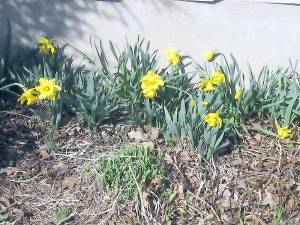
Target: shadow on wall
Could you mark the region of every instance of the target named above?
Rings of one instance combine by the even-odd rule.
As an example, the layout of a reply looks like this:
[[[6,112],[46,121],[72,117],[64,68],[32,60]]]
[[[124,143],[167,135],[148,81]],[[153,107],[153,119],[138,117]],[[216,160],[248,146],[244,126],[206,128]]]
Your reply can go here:
[[[65,38],[70,37],[77,38],[81,36],[83,31],[82,28],[89,29],[89,25],[88,21],[85,21],[83,14],[87,12],[92,13],[97,13],[97,9],[95,6],[95,1],[83,1],[79,0],[69,1],[54,0],[50,1],[32,0],[23,0],[19,1],[15,0],[3,0],[0,4],[0,26],[4,32],[0,32],[0,54],[2,55],[4,41],[7,31],[7,20],[10,20],[12,27],[12,33],[13,39],[11,44],[15,47],[19,47],[25,45],[33,46],[37,36],[44,34],[50,37],[58,37]]]
[[[140,2],[136,2],[136,0],[75,0],[71,1],[53,0],[49,1],[33,0],[2,0],[0,3],[0,25],[2,32],[0,32],[0,56],[3,55],[4,41],[7,31],[7,20],[10,20],[12,28],[12,44],[14,52],[21,47],[26,46],[33,47],[38,36],[45,35],[51,38],[56,38],[77,40],[94,32],[96,24],[113,21],[119,22],[121,26],[127,27],[134,23],[142,31],[144,26],[135,12],[137,4],[147,7],[153,7],[158,13],[172,10],[183,11],[173,0],[144,0]]]

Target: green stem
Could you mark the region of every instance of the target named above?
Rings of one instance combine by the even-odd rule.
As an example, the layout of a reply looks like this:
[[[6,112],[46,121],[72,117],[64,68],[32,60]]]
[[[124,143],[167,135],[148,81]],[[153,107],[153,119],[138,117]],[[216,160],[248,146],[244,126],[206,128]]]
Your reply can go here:
[[[226,65],[227,68],[230,75],[231,70],[230,72],[230,70],[229,65],[225,56],[223,53],[220,53],[220,55],[224,58]]]
[[[186,91],[176,87],[169,85],[165,85],[165,86],[173,89],[179,91],[181,91],[186,94],[192,99],[193,99],[193,96],[189,93]]]
[[[9,84],[5,86],[0,88],[0,92],[2,90],[4,90],[10,87],[14,86],[18,86],[22,88],[24,88],[24,86],[18,83],[11,83],[13,84]]]
[[[175,79],[179,78],[180,77],[185,77],[189,74],[192,74],[194,72],[188,72],[183,74],[182,74],[175,76],[174,76],[171,78],[166,80],[167,82],[172,80]]]

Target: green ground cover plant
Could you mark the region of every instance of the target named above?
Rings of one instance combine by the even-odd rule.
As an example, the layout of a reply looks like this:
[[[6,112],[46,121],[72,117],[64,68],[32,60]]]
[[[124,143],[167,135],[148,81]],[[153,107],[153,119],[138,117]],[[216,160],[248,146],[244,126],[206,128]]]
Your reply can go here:
[[[139,190],[142,184],[149,183],[152,179],[157,178],[163,179],[165,175],[164,164],[164,155],[163,151],[159,150],[155,151],[152,149],[145,147],[139,147],[127,145],[114,152],[111,156],[104,157],[99,160],[99,171],[104,174],[101,177],[101,185],[105,191],[120,193],[121,197],[126,200],[131,200],[134,196],[138,197],[142,197],[135,194],[140,194],[144,190]]]

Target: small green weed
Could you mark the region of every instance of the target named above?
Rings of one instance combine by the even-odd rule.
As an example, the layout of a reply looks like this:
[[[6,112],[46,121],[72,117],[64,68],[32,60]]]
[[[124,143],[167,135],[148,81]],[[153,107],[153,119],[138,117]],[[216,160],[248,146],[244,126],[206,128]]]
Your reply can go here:
[[[68,218],[68,217],[71,213],[71,209],[67,208],[68,209],[63,209],[57,212],[56,212],[54,216],[56,221],[61,222]]]
[[[93,167],[91,163],[87,162],[88,163],[84,163],[81,167],[81,172],[85,174],[89,174],[92,170]]]
[[[163,152],[159,151],[155,151],[152,149],[141,147],[129,146],[125,146],[117,151],[111,156],[104,158],[99,161],[99,168],[103,175],[101,178],[101,183],[103,187],[106,191],[110,190],[121,191],[122,197],[127,200],[132,198],[137,188],[137,182],[140,186],[140,184],[150,181],[153,177],[164,177],[164,156]]]
[[[4,222],[8,220],[9,218],[9,217],[8,213],[6,213],[2,211],[0,211],[0,222]]]
[[[283,208],[279,206],[280,207],[276,207],[276,209],[274,211],[274,218],[278,223],[282,222],[284,211],[284,209]]]
[[[59,150],[59,149],[56,143],[56,138],[53,130],[49,130],[49,131],[44,137],[45,148],[47,149],[49,153],[54,152],[58,152]]]

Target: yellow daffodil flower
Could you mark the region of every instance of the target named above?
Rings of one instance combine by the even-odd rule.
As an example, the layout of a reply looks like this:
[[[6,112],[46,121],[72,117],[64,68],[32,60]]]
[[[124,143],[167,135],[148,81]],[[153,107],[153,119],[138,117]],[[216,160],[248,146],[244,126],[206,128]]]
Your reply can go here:
[[[225,83],[226,79],[225,80],[225,75],[219,70],[218,70],[214,72],[211,77],[210,80],[212,84],[216,85],[220,84]]]
[[[152,89],[143,89],[142,94],[143,92],[144,97],[147,98],[151,99],[156,97],[157,95],[157,91],[156,91]]]
[[[40,36],[37,41],[38,43],[38,48],[40,52],[40,53],[45,54],[50,52],[52,55],[56,53],[56,49],[55,48],[52,40],[45,38],[47,37],[41,36]]]
[[[243,89],[238,90],[235,94],[234,98],[236,99],[234,100],[239,100],[243,93]]]
[[[154,98],[157,96],[157,92],[159,89],[159,88],[164,86],[164,82],[160,76],[153,71],[148,71],[146,75],[145,75],[141,78],[141,82],[142,94],[143,94],[145,98]]]
[[[38,98],[38,94],[39,94],[37,90],[35,88],[27,89],[25,88],[23,93],[22,94],[19,98],[18,100],[21,104],[25,104],[23,103],[27,102],[27,105],[31,105],[31,104],[35,103]]]
[[[215,51],[207,51],[204,53],[204,57],[207,61],[211,62],[215,60],[214,59],[218,56],[217,55]]]
[[[209,103],[206,101],[202,101],[201,104],[201,106],[206,107]]]
[[[281,126],[277,127],[277,134],[279,138],[279,139],[284,140],[290,138],[292,133],[291,129],[288,128],[288,126],[279,127]]]
[[[209,126],[214,127],[218,126],[220,129],[222,126],[222,121],[221,117],[220,117],[218,112],[214,113],[209,113],[204,116],[204,120]]]
[[[192,108],[196,106],[196,101],[192,99],[191,101],[190,99],[190,105]]]
[[[61,87],[57,85],[55,79],[51,79],[41,78],[39,80],[39,86],[36,87],[36,90],[40,93],[39,98],[41,99],[45,99],[47,98],[51,100],[55,100],[57,92],[61,91]]]
[[[205,92],[210,92],[215,90],[216,88],[213,84],[210,79],[206,79],[204,80],[198,84],[196,86],[203,89]]]
[[[180,63],[181,56],[178,51],[175,50],[175,49],[169,48],[171,49],[167,49],[165,52],[167,55],[167,61],[171,64],[176,65]]]

